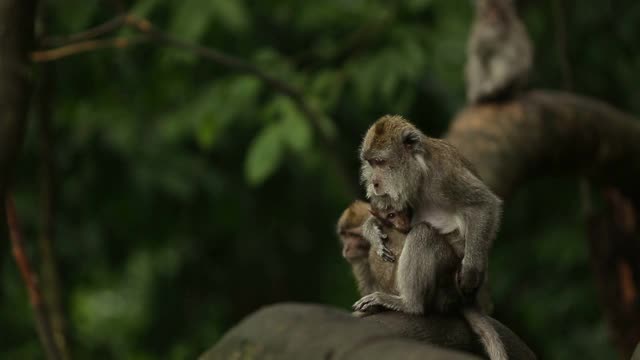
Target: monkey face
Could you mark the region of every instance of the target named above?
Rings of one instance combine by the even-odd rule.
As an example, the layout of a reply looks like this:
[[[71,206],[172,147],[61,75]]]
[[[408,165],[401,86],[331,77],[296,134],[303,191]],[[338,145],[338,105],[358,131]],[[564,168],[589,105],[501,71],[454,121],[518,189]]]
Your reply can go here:
[[[409,208],[397,211],[390,207],[385,208],[385,210],[381,210],[378,208],[373,207],[371,211],[370,211],[372,215],[382,222],[383,225],[390,228],[393,228],[405,234],[409,232],[411,227],[411,212]]]
[[[403,233],[409,233],[411,226],[411,219],[407,210],[403,210],[401,211],[393,211],[387,214],[387,219],[393,224],[394,228]]]
[[[340,233],[340,238],[343,244],[342,255],[347,261],[352,262],[361,259],[367,258],[369,253],[370,243],[362,236],[360,228],[352,229],[346,230]]]
[[[355,200],[342,214],[337,225],[337,234],[341,241],[343,247],[342,254],[347,261],[351,262],[368,257],[370,245],[368,241],[363,237],[361,227],[369,215],[370,206],[366,202]]]
[[[361,148],[361,177],[366,189],[368,198],[375,202],[390,205],[394,208],[404,208],[417,189],[421,181],[424,172],[420,159],[424,159],[424,148],[421,140],[424,135],[414,126],[399,116],[384,116],[376,122],[367,132]]]

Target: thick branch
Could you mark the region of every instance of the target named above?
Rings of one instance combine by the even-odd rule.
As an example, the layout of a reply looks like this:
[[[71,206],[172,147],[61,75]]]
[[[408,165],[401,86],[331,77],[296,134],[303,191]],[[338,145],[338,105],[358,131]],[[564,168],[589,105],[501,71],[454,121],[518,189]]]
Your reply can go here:
[[[441,315],[415,316],[393,312],[380,313],[362,319],[353,317],[347,312],[319,305],[297,304],[279,304],[267,307],[252,314],[232,329],[212,348],[200,357],[204,360],[233,358],[316,359],[467,359],[478,359],[469,353],[482,354],[482,348],[462,318]],[[508,329],[493,319],[492,323],[498,331],[507,349],[510,360],[535,359],[535,356],[521,340]]]
[[[638,199],[639,191],[637,181],[640,177],[640,153],[640,121],[597,100],[556,91],[531,91],[510,102],[467,107],[454,119],[446,136],[477,168],[480,174],[488,185],[502,197],[507,197],[519,186],[531,179],[554,174],[583,175],[597,184],[612,185],[622,189],[626,194]]]
[[[640,190],[637,183],[640,176],[640,121],[599,101],[566,93],[549,91],[535,91],[523,95],[511,102],[471,107],[463,110],[453,122],[446,137],[476,166],[480,174],[492,189],[503,197],[507,197],[520,186],[532,179],[550,175],[569,175],[586,177],[592,184],[608,190],[609,195],[619,188],[622,194],[606,197],[606,203],[610,203],[609,210],[616,212],[615,216],[602,214],[592,217],[589,222],[589,240],[592,262],[600,297],[620,353],[628,358],[640,333],[640,301],[640,256],[637,231],[638,217],[634,210],[640,208]],[[624,202],[611,199],[630,199],[628,206],[621,206]],[[615,222],[634,225],[621,225]]]

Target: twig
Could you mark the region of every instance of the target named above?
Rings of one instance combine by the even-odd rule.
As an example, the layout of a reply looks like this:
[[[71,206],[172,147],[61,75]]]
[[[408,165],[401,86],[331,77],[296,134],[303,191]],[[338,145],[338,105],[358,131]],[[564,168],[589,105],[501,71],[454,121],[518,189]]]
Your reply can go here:
[[[41,41],[41,45],[48,47],[56,46],[57,47],[68,45],[76,42],[89,40],[101,36],[118,29],[125,24],[125,16],[121,15],[109,20],[106,22],[78,33],[67,36],[62,36],[44,37]]]
[[[143,42],[148,39],[144,36],[140,36],[136,37],[92,40],[83,41],[48,50],[35,51],[31,53],[31,60],[35,62],[46,62],[55,60],[77,54],[106,48],[123,48]]]
[[[43,301],[42,295],[26,254],[22,234],[17,216],[14,202],[11,195],[7,194],[5,202],[7,220],[12,246],[12,251],[21,274],[27,288],[30,302],[34,311],[37,331],[48,358],[56,360],[61,359],[60,353],[55,343],[45,303]]]

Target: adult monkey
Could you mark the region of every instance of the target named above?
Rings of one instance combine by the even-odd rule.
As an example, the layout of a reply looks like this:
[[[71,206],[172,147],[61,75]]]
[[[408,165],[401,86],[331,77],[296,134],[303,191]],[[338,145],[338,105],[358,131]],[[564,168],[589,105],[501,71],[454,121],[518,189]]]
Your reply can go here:
[[[401,116],[386,115],[376,121],[366,133],[361,149],[361,176],[373,206],[380,209],[413,209],[412,226],[406,238],[403,250],[404,261],[419,262],[428,255],[423,251],[426,238],[434,227],[441,235],[456,231],[460,234],[451,245],[463,261],[458,276],[458,286],[464,295],[472,299],[483,282],[487,269],[489,251],[500,225],[502,202],[480,179],[470,163],[450,144],[445,141],[428,137]],[[366,306],[380,306],[408,313],[421,314],[425,312],[425,289],[433,289],[437,284],[425,284],[436,270],[420,272],[405,266],[405,271],[397,271],[396,280],[405,284],[398,295],[375,292],[367,296]],[[387,261],[395,261],[395,256],[384,244],[385,234],[381,230],[379,221],[371,215],[363,224],[363,234],[372,244],[372,250]]]
[[[533,47],[525,26],[515,10],[514,0],[473,0],[475,11],[475,15],[467,46],[467,62],[465,66],[465,74],[467,89],[467,101],[472,104],[488,101],[495,101],[511,97],[526,85],[533,62]]]

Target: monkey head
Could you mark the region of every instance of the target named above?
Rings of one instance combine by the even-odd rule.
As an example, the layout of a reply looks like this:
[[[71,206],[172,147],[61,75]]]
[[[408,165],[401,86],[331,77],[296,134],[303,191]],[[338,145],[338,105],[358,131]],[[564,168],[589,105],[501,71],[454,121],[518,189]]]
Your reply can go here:
[[[474,0],[476,10],[475,11],[476,17],[489,26],[485,31],[497,31],[496,34],[497,34],[504,29],[508,28],[510,22],[516,14],[515,9],[515,5],[512,0]]]
[[[406,208],[401,210],[395,210],[389,207],[388,206],[385,210],[374,207],[369,212],[380,221],[384,224],[383,225],[388,227],[393,228],[405,234],[409,232],[411,228],[411,212],[410,208]]]
[[[364,201],[356,200],[343,212],[338,221],[337,228],[337,233],[343,245],[342,255],[347,261],[351,262],[367,258],[369,253],[370,243],[363,237],[361,228],[366,219],[369,217],[370,205]]]
[[[423,178],[428,169],[424,158],[428,156],[423,145],[426,138],[416,127],[400,116],[386,115],[376,121],[368,130],[365,136],[360,149],[361,168],[361,179],[366,188],[367,197],[371,200],[373,205],[379,208],[391,207],[397,209],[406,207],[418,191],[424,179]]]

